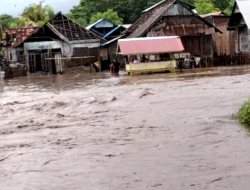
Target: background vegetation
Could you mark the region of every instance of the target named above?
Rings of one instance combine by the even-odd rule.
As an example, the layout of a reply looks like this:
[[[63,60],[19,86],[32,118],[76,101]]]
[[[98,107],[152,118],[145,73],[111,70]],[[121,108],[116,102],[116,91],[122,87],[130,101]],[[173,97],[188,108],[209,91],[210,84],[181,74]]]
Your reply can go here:
[[[147,8],[162,0],[121,0],[117,1],[105,0],[80,0],[78,5],[73,7],[67,15],[74,20],[80,24],[84,26],[93,23],[101,18],[105,18],[110,20],[117,24],[129,24],[133,22],[140,17],[142,11]],[[6,14],[0,15],[0,21],[2,24],[3,31],[7,28],[12,28],[25,26],[27,22],[31,21],[37,24],[37,25],[41,25],[49,19],[54,13],[53,8],[45,4],[42,0],[39,4],[32,4],[25,8],[18,18],[11,15]],[[200,14],[204,14],[217,11],[223,11],[228,14],[231,14],[232,8],[233,8],[234,0],[182,0],[187,2],[196,6],[196,11]]]
[[[238,111],[235,116],[237,120],[248,128],[250,129],[250,99],[249,97],[248,101],[245,102]]]

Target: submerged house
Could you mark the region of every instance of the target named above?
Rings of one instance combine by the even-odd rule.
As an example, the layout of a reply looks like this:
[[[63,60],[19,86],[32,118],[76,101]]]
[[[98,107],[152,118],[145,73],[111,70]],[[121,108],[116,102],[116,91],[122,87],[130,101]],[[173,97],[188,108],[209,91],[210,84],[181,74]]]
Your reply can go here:
[[[66,16],[59,12],[43,25],[39,27],[33,31],[24,39],[20,40],[16,40],[13,46],[16,50],[23,50],[26,66],[27,64],[27,70],[32,73],[39,71],[55,73],[62,72],[64,71],[66,64],[80,64],[93,63],[99,60],[99,54],[100,38],[80,25],[76,23],[72,20]]]
[[[214,52],[213,43],[213,36],[216,32],[223,33],[209,22],[195,13],[194,13],[193,9],[196,8],[192,5],[187,3],[180,0],[164,0],[147,9],[142,12],[142,16],[132,25],[127,29],[125,34],[127,38],[147,37],[168,36],[180,36],[186,52],[190,53],[193,55],[197,56],[212,57]]]
[[[200,15],[201,17],[205,19],[212,24],[221,31],[223,32],[221,33],[216,33],[213,35],[214,49],[215,54],[219,55],[217,56],[224,55],[229,55],[234,54],[235,50],[235,45],[234,32],[230,31],[227,30],[228,23],[230,19],[230,16],[227,15],[223,12],[215,12],[213,13],[206,14],[204,15]]]
[[[233,31],[235,34],[235,53],[243,52],[250,53],[250,13],[249,15],[250,0],[236,0],[233,8],[229,23],[228,24],[228,29],[229,31]]]
[[[101,46],[100,51],[100,55],[102,62],[102,68],[108,68],[109,65],[112,60],[117,59],[121,64],[125,64],[123,56],[119,55],[116,54],[117,44],[118,39],[122,38],[122,33],[131,25],[117,25],[108,20],[103,18],[90,25],[85,28],[98,36],[106,40],[106,42],[102,43]]]

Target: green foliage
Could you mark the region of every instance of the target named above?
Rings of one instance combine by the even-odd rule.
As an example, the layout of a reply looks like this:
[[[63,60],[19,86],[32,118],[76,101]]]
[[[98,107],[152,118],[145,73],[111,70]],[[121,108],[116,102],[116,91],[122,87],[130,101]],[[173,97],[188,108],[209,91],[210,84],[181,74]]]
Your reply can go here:
[[[212,0],[212,3],[215,5],[213,6],[221,10],[222,11],[223,11],[229,6],[230,2],[230,0]]]
[[[205,14],[209,13],[214,12],[215,8],[213,3],[209,0],[196,0],[195,4],[197,13],[201,14]]]
[[[123,20],[123,19],[118,16],[117,12],[115,12],[111,9],[106,10],[108,11],[102,13],[98,12],[93,15],[92,16],[90,19],[90,24],[91,24],[102,18],[104,18],[114,23],[115,24],[120,25],[118,24],[122,24]]]
[[[245,102],[238,111],[235,115],[236,119],[240,121],[239,122],[248,127],[250,127],[250,99],[249,97],[248,101]]]
[[[67,16],[77,23],[84,27],[85,27],[89,24],[87,22],[84,18],[78,17],[80,18],[75,18],[71,12],[65,15]]]
[[[73,20],[83,26],[85,26],[89,23],[91,23],[103,17],[116,23],[121,23],[130,24],[137,20],[141,16],[141,12],[147,8],[157,3],[162,0],[121,0],[117,1],[105,0],[79,0],[79,4],[73,7],[67,15]],[[0,20],[3,29],[24,26],[27,22],[32,21],[37,24],[41,25],[52,17],[54,14],[53,8],[47,5],[43,5],[43,0],[39,4],[32,4],[25,8],[18,19],[12,16],[4,14],[0,16]],[[182,0],[188,3],[196,5],[196,9],[199,14],[204,14],[212,12],[221,10],[230,15],[234,4],[234,0]]]
[[[233,8],[234,0],[196,0],[194,1],[195,3],[196,9],[199,14],[204,14],[214,12],[220,11],[224,11],[227,14],[231,14],[231,12]],[[191,0],[187,0],[185,1],[189,1]]]
[[[4,15],[0,15],[0,22],[2,25],[2,30],[4,30],[8,28],[13,28],[13,26],[17,25],[18,21],[18,18],[16,18],[12,16],[7,14],[2,14]]]
[[[31,21],[38,24],[38,25],[42,25],[43,23],[47,21],[54,15],[54,11],[53,8],[47,5],[43,6],[43,1],[39,1],[41,2],[38,4],[34,4],[34,3],[25,8],[23,12],[21,13],[20,22],[22,22],[22,24],[24,24],[30,21]]]
[[[228,0],[230,1],[228,6],[224,11],[227,15],[231,15],[232,11],[234,6],[235,0]]]
[[[74,18],[83,18],[88,22],[90,22],[90,18],[97,13],[103,13],[107,11],[108,9],[112,9],[113,11],[118,13],[118,15],[122,18],[124,23],[133,23],[139,17],[140,17],[142,11],[152,5],[153,5],[161,0],[122,0],[118,1],[102,0],[80,0],[80,2],[76,7],[75,5],[71,11],[70,11]]]

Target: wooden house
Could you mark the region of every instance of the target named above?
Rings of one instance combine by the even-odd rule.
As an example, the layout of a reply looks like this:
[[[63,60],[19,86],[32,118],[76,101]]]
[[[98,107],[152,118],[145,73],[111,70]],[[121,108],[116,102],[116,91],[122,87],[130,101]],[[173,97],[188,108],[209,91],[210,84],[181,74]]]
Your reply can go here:
[[[216,32],[223,33],[212,24],[203,18],[196,14],[193,10],[195,7],[192,5],[187,3],[180,0],[164,0],[147,9],[142,12],[142,16],[133,24],[127,29],[125,34],[127,38],[146,37],[169,36],[180,36],[186,52],[196,56],[212,57],[214,52],[213,45],[213,36]]]
[[[201,17],[205,19],[212,24],[221,31],[223,32],[221,33],[215,33],[213,36],[214,49],[215,55],[219,55],[217,56],[224,55],[231,55],[235,53],[234,32],[230,31],[227,30],[228,23],[230,19],[230,16],[227,15],[223,12],[215,12],[213,13],[206,14],[204,15],[200,15]]]
[[[235,34],[235,53],[243,52],[250,53],[250,13],[249,15],[250,0],[236,0],[233,8],[229,23],[228,24],[228,29],[229,31],[233,31]]]
[[[86,27],[86,29],[94,33],[98,36],[102,38],[107,41],[101,44],[100,53],[100,57],[102,61],[102,68],[105,69],[109,68],[109,63],[115,59],[116,59],[123,65],[125,64],[123,56],[119,55],[116,54],[117,44],[118,39],[122,38],[122,33],[131,25],[117,25],[108,20],[103,18],[90,25]]]

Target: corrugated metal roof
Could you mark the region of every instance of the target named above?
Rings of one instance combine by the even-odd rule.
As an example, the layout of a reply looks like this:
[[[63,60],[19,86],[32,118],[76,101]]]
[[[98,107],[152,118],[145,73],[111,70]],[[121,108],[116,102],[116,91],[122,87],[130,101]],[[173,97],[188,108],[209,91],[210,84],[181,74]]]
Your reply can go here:
[[[228,16],[223,12],[214,12],[212,13],[200,15],[200,17],[204,18],[208,17],[219,16]]]
[[[236,0],[236,2],[244,19],[246,24],[248,27],[249,29],[250,27],[250,10],[249,12],[250,4],[250,0]]]
[[[100,19],[92,24],[89,25],[85,28],[88,30],[89,30],[94,26],[103,20],[105,19],[103,18],[101,19]]]
[[[148,8],[141,12],[143,13],[147,12],[151,10],[159,5],[164,2],[166,1],[164,0],[161,1]]]
[[[127,29],[128,28],[133,24],[123,24],[122,26]]]
[[[119,36],[107,42],[101,44],[101,46],[109,45],[110,44],[116,41],[124,36],[125,35],[120,35],[122,36]]]
[[[118,25],[118,26],[114,28],[114,29],[109,31],[105,36],[103,36],[104,39],[110,35],[114,32],[121,27],[124,27],[122,25]]]
[[[171,53],[180,52],[184,51],[184,48],[180,38],[177,36],[171,36],[167,37],[158,37],[138,38],[134,38],[122,39],[118,40],[118,53],[125,55],[147,54],[164,53]]]
[[[214,34],[215,32],[214,28],[208,26],[204,24],[196,24],[194,25],[179,25],[169,26],[165,27],[160,30],[156,31],[149,31],[147,35],[151,37],[160,36],[184,36],[202,34],[208,35],[210,34]]]

